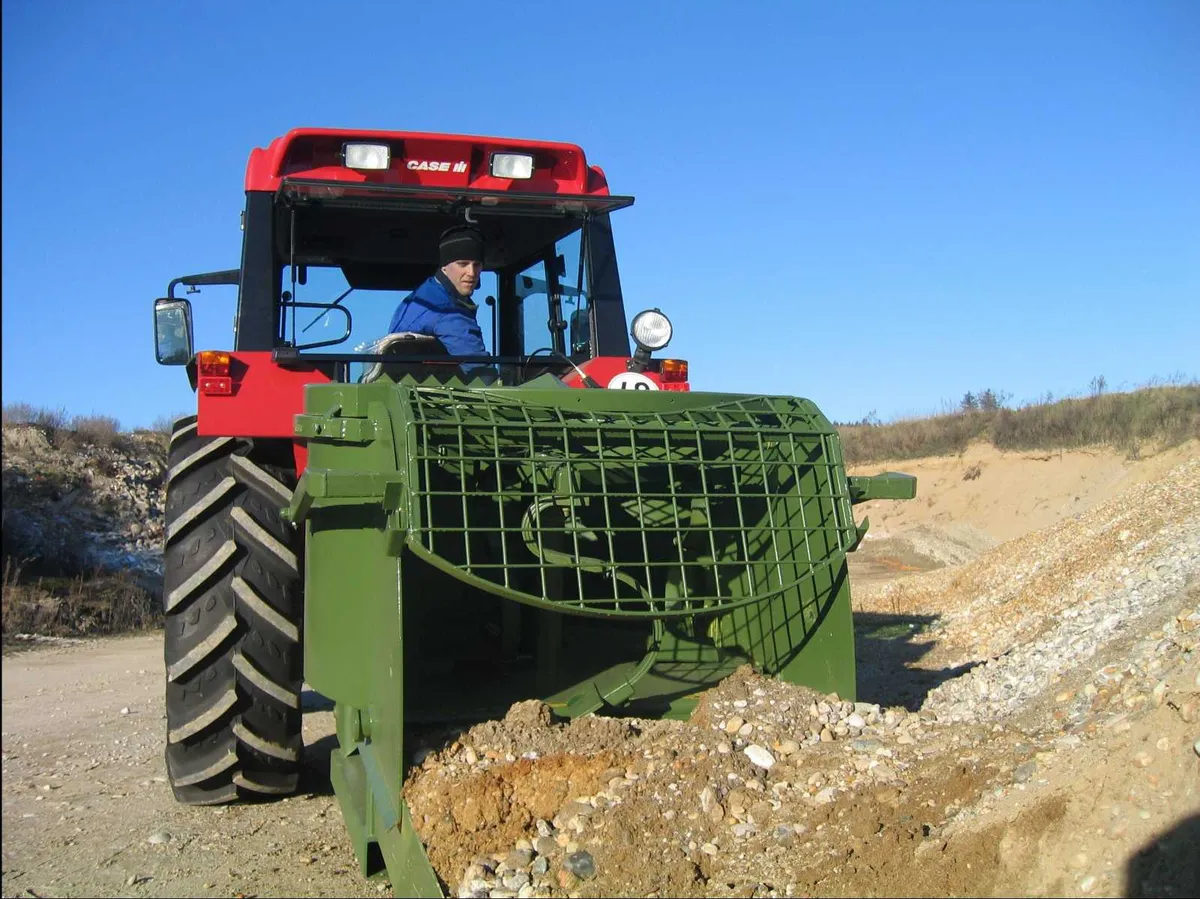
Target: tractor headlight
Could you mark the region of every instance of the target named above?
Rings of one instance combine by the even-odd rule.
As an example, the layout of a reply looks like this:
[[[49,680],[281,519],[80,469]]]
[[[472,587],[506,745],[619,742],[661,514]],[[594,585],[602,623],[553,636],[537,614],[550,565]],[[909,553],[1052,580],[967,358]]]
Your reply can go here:
[[[532,178],[534,166],[534,156],[527,154],[501,153],[493,153],[491,157],[490,170],[492,176],[501,178],[516,179],[528,179]]]
[[[672,326],[668,318],[657,309],[642,311],[633,318],[631,329],[631,335],[639,348],[649,351],[659,350],[667,346],[672,336]]]
[[[345,167],[362,170],[385,170],[389,168],[390,162],[390,148],[388,144],[346,143],[343,147]]]

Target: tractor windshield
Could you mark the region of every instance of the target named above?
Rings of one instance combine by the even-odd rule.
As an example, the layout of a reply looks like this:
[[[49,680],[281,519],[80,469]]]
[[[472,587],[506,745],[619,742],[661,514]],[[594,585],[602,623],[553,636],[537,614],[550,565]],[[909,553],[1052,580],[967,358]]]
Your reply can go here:
[[[500,334],[500,276],[496,270],[485,270],[471,301],[477,305],[477,318],[488,355],[527,355],[546,350],[575,354],[587,353],[587,329],[581,323],[588,318],[590,292],[583,226],[547,247],[545,252],[515,273],[512,301],[504,306],[516,319],[508,324],[509,340]],[[341,266],[299,265],[284,268],[284,291],[295,299],[284,301],[286,343],[299,348],[302,354],[337,352],[371,353],[374,343],[387,334],[395,310],[420,282],[398,289],[376,289],[352,286]],[[356,379],[363,364],[354,362],[350,375]],[[554,321],[567,322],[566,337]],[[552,279],[548,273],[557,270],[561,275]],[[431,265],[429,276],[437,269]]]
[[[287,183],[276,212],[277,258],[283,260],[277,342],[306,354],[371,353],[374,343],[387,334],[392,316],[408,294],[437,271],[437,240],[444,230],[467,219],[483,232],[486,250],[481,284],[472,297],[488,355],[523,356],[538,352],[587,357],[591,352],[594,277],[593,224],[602,216],[601,237],[608,236],[607,212],[633,202],[629,198],[603,197],[465,195],[428,189],[373,191],[350,184],[331,197],[327,183],[320,192],[307,183]]]

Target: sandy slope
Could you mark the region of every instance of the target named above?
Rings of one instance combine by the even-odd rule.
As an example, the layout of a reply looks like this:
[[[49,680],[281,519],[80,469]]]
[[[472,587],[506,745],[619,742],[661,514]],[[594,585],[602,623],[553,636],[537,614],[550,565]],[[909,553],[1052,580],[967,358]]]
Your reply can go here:
[[[888,469],[908,473],[918,478],[918,497],[912,502],[874,501],[855,506],[857,517],[868,516],[872,525],[859,552],[850,558],[854,584],[891,579],[899,575],[965,562],[1000,543],[1038,531],[1109,500],[1127,490],[1158,479],[1182,461],[1200,455],[1200,439],[1135,461],[1109,449],[1042,452],[1003,452],[988,444],[974,443],[960,456],[937,457],[861,466],[848,470],[851,475],[872,475]]]

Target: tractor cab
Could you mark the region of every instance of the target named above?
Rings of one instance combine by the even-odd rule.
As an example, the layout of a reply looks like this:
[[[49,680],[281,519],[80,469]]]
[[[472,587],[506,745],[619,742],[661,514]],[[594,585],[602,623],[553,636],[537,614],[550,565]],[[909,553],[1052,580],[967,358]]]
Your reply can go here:
[[[201,397],[233,395],[238,370],[266,363],[280,370],[278,377],[251,377],[252,381],[352,382],[408,373],[468,380],[482,373],[488,386],[516,386],[548,373],[572,386],[687,390],[686,363],[649,358],[669,340],[670,323],[655,309],[640,317],[632,356],[610,217],[634,198],[610,195],[603,171],[587,164],[582,149],[572,144],[408,133],[298,129],[253,152],[247,169],[241,269],[176,279],[156,306],[156,338],[159,362],[185,364]],[[450,227],[469,224],[482,234],[485,246],[482,277],[472,297],[487,353],[479,357],[450,357],[436,339],[389,340],[389,323],[404,298],[438,270],[438,238]],[[192,352],[189,301],[175,296],[175,286],[236,282],[239,292],[233,355]],[[240,390],[253,389],[242,376]]]

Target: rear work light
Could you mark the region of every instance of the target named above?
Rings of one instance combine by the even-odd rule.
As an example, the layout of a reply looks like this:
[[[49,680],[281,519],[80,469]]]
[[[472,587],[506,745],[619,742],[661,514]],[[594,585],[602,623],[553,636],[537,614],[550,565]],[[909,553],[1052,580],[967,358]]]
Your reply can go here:
[[[232,395],[232,379],[230,375],[230,356],[228,352],[214,351],[201,351],[197,356],[197,387],[200,392],[206,395]]]
[[[671,383],[686,382],[688,379],[688,362],[684,360],[669,359],[665,359],[660,361],[660,378],[663,383]]]
[[[347,143],[343,147],[343,154],[346,167],[363,170],[387,170],[390,165],[390,148],[387,144]]]
[[[534,157],[528,154],[492,153],[489,173],[494,177],[513,179],[528,179],[532,177],[534,165]]]

